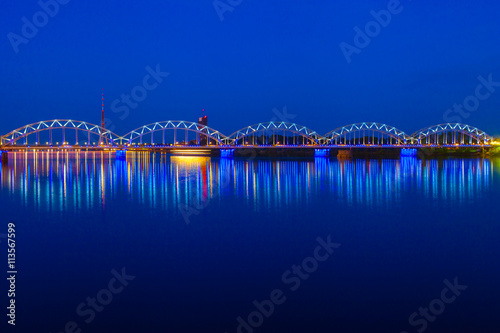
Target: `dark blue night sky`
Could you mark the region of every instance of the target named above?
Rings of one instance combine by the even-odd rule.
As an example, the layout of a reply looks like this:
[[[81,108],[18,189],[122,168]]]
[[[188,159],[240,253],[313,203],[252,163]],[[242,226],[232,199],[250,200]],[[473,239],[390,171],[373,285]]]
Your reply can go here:
[[[13,129],[32,122],[58,118],[83,120],[97,124],[100,120],[100,93],[104,87],[107,117],[115,132],[122,134],[147,123],[165,120],[196,120],[204,107],[209,118],[209,125],[227,134],[247,125],[282,118],[311,128],[323,134],[336,127],[362,121],[375,121],[389,124],[411,133],[425,126],[446,122],[461,122],[476,126],[492,135],[500,135],[500,83],[493,83],[479,88],[481,75],[487,81],[500,82],[499,7],[496,1],[444,1],[402,0],[399,5],[393,1],[278,1],[222,0],[125,2],[121,1],[71,1],[61,4],[53,17],[36,14],[43,9],[36,0],[4,1],[0,15],[1,45],[0,133],[4,134]],[[129,107],[120,100],[122,95],[141,92],[148,65],[153,71],[158,66],[163,76],[146,82],[151,89],[144,100]],[[23,36],[23,16],[32,24],[34,16],[40,26],[36,34],[25,27]],[[355,41],[355,26],[364,31],[368,22],[370,43],[360,37]],[[393,10],[389,23],[386,15],[378,14],[383,24],[369,24],[376,19],[371,12],[388,11]],[[356,49],[347,62],[340,46],[343,42]],[[475,111],[445,111],[465,102]],[[49,5],[48,12],[57,10]]]

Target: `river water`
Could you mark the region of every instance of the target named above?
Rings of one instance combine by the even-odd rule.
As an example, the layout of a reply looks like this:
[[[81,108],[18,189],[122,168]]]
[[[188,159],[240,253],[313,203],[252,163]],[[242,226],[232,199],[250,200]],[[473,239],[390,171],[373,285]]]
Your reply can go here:
[[[205,157],[184,157],[145,153],[130,154],[118,160],[113,153],[15,153],[0,168],[0,204],[4,230],[0,230],[0,250],[7,252],[7,222],[16,224],[16,327],[21,332],[158,332],[453,332],[498,332],[500,326],[499,241],[498,207],[500,196],[500,159],[482,159],[478,158],[423,160],[412,157],[382,160],[292,159],[224,159]]]

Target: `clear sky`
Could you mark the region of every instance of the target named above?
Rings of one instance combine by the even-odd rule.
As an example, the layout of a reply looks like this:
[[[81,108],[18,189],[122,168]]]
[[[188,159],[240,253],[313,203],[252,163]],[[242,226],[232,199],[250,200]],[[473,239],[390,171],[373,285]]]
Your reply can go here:
[[[281,119],[307,126],[323,134],[334,128],[356,122],[375,121],[390,124],[410,134],[423,127],[448,121],[467,123],[495,135],[500,134],[500,6],[497,1],[429,0],[373,1],[219,0],[84,1],[25,0],[3,2],[0,14],[0,84],[1,135],[28,123],[58,118],[82,120],[97,124],[100,120],[101,91],[104,87],[106,116],[114,131],[121,134],[148,123],[166,120],[196,120],[205,108],[211,126],[226,134],[255,123]],[[453,109],[453,104],[465,104],[470,111]],[[136,94],[127,103],[121,96]]]

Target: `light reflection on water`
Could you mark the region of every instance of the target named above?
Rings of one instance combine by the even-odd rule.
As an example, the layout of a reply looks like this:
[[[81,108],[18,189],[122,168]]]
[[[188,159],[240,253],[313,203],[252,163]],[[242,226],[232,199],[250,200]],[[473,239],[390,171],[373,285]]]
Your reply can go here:
[[[447,202],[451,204],[460,204],[480,198],[492,186],[495,161],[488,159],[451,159],[422,161],[410,157],[397,160],[368,160],[340,161],[336,159],[294,160],[262,160],[216,159],[208,157],[180,157],[158,154],[141,153],[129,154],[126,160],[117,160],[112,153],[93,152],[81,153],[16,153],[11,155],[8,165],[2,164],[0,172],[0,197],[9,197],[36,211],[71,211],[105,209],[108,204],[123,200],[133,202],[156,209],[177,209],[180,204],[195,208],[204,207],[212,200],[221,200],[226,197],[238,198],[257,211],[263,209],[281,209],[291,205],[306,205],[320,196],[347,206],[361,205],[386,208],[402,202],[402,196],[408,193],[414,193],[432,202]]]

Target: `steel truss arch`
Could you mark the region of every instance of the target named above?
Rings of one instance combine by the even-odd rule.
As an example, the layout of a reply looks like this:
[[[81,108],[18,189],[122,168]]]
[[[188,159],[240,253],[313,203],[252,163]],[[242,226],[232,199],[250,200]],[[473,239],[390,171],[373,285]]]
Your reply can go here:
[[[346,135],[357,132],[366,131],[372,131],[377,132],[390,137],[396,140],[398,144],[407,144],[412,143],[412,137],[408,135],[404,132],[400,130],[395,127],[387,125],[382,123],[370,122],[364,122],[360,123],[356,123],[337,128],[329,132],[325,135],[323,139],[325,144],[332,144],[334,140],[339,139]]]
[[[273,122],[272,121],[252,125],[245,127],[235,132],[228,136],[229,144],[237,144],[238,140],[244,139],[258,132],[269,130],[275,130],[284,131],[290,133],[296,134],[306,139],[310,142],[316,144],[320,143],[322,136],[316,132],[304,126],[299,125],[294,123],[282,122]]]
[[[2,144],[9,145],[15,144],[20,139],[26,138],[30,135],[39,133],[43,131],[50,131],[56,129],[60,129],[64,130],[69,129],[86,132],[88,135],[93,134],[103,138],[109,144],[116,146],[120,137],[111,131],[104,129],[97,125],[82,121],[63,119],[56,119],[52,120],[42,121],[26,125],[13,130],[2,137]]]
[[[146,125],[143,126],[131,131],[120,138],[123,142],[131,144],[138,138],[142,144],[142,137],[148,134],[152,134],[155,132],[165,130],[175,130],[179,129],[199,133],[197,134],[203,135],[215,141],[219,145],[224,143],[226,136],[214,129],[207,126],[201,125],[197,123],[186,121],[169,120],[167,121],[157,122]]]
[[[432,136],[440,133],[447,132],[455,132],[463,134],[468,136],[477,140],[477,143],[481,142],[486,143],[491,142],[492,137],[485,132],[475,127],[469,125],[458,123],[445,123],[427,127],[415,132],[411,135],[414,140],[420,143],[422,139],[432,138]],[[453,140],[455,140],[455,136],[453,136]],[[452,141],[453,144],[457,143]],[[461,138],[463,139],[463,135]]]

